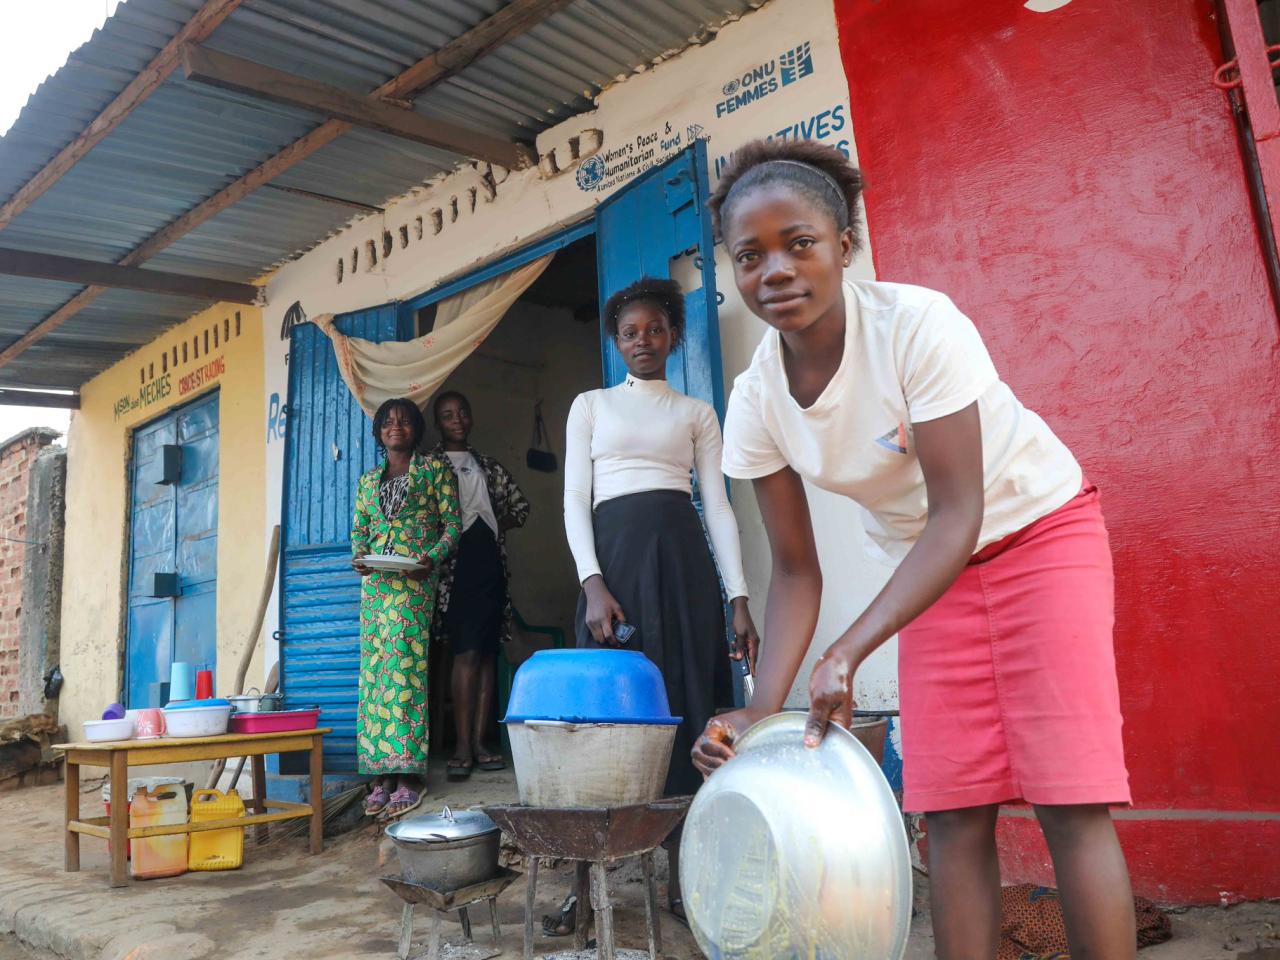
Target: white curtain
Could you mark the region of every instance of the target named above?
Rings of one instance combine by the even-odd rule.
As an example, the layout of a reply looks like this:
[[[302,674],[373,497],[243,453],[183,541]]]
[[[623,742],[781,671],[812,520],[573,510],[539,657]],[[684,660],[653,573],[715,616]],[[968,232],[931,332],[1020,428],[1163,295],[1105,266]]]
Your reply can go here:
[[[344,335],[335,329],[333,314],[320,315],[314,319],[333,344],[342,378],[365,412],[370,416],[388,399],[407,396],[422,409],[451,373],[485,340],[514,303],[544,271],[555,255],[549,254],[523,266],[473,286],[438,303],[433,331],[414,340],[377,343]]]

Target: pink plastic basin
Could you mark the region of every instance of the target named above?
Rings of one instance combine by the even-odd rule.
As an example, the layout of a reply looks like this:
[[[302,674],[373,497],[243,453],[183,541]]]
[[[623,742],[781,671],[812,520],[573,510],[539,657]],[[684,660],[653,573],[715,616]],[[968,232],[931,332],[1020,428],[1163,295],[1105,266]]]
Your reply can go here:
[[[314,729],[318,723],[319,709],[295,710],[263,712],[249,714],[235,714],[230,719],[228,732],[240,734],[255,734]]]

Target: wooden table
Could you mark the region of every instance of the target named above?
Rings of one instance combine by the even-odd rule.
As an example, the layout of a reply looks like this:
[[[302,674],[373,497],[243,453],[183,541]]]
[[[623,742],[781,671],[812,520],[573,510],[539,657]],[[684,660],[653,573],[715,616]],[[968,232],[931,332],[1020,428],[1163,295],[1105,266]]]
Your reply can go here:
[[[257,843],[266,842],[268,823],[310,816],[310,850],[313,855],[321,851],[323,831],[322,804],[323,737],[331,728],[258,734],[228,734],[208,737],[57,744],[55,749],[65,752],[65,872],[77,872],[80,867],[80,834],[110,840],[110,886],[127,886],[127,841],[133,839],[250,826],[255,826]],[[128,771],[132,767],[248,757],[252,758],[253,797],[247,806],[255,812],[242,818],[136,828],[129,828],[128,792]],[[310,802],[305,804],[267,800],[264,756],[268,754],[309,751]],[[79,774],[80,766],[102,767],[110,770],[111,814],[107,816],[81,818]]]

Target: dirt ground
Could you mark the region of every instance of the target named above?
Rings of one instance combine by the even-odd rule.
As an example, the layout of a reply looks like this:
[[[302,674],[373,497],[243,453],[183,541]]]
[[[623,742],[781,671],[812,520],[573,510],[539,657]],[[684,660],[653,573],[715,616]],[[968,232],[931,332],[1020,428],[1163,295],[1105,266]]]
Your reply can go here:
[[[371,826],[327,841],[324,854],[310,858],[300,835],[246,848],[246,866],[235,872],[187,874],[177,878],[140,882],[115,891],[107,886],[106,843],[87,837],[82,840],[82,870],[77,874],[62,873],[62,788],[59,784],[0,795],[0,960],[295,960],[388,960],[396,954],[401,902],[376,879],[399,870],[394,857],[379,866],[379,839]],[[1244,904],[1228,909],[1198,909],[1174,914],[1174,941],[1142,952],[1143,960],[1280,960],[1280,904]],[[443,776],[434,777],[428,808],[446,803],[458,808],[513,799],[516,791],[511,773],[477,774],[463,784],[444,784]],[[612,875],[618,946],[626,948],[645,947],[643,890],[638,869],[623,868]],[[525,887],[521,878],[498,901],[505,957],[520,957]],[[932,958],[924,878],[917,878],[920,909],[913,924],[908,960]],[[538,915],[554,910],[569,885],[569,869],[543,870],[539,880]],[[700,957],[689,933],[664,914],[665,954],[682,960]],[[567,950],[570,942],[538,938],[538,954]],[[426,950],[426,916],[419,919],[414,944],[415,955]],[[83,801],[86,812],[96,803],[99,786],[89,783]],[[460,937],[460,926],[445,924],[445,939]],[[482,925],[476,924],[478,939],[484,943]]]

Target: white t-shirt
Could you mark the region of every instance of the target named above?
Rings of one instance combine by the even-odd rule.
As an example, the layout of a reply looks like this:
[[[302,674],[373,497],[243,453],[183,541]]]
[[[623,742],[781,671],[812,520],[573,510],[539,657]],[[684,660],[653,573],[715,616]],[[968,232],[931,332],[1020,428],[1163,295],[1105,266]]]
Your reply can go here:
[[[477,519],[483,520],[497,537],[498,533],[498,526],[493,509],[484,473],[476,459],[469,451],[446,451],[457,477],[463,530],[468,530]]]
[[[737,524],[726,493],[721,473],[722,438],[716,413],[709,404],[673,390],[665,380],[645,381],[628,376],[621,385],[580,394],[572,405],[567,424],[564,503],[566,532],[581,582],[601,572],[595,548],[592,509],[601,503],[626,494],[669,489],[691,495],[691,469],[697,468],[705,522],[719,571],[729,597],[747,596]]]
[[[942,418],[977,402],[981,420],[984,472],[985,509],[977,549],[1002,539],[1069,502],[1081,489],[1083,473],[1071,453],[1038,415],[1024,407],[1000,378],[974,325],[945,295],[922,287],[884,282],[846,281],[844,286],[847,317],[844,355],[835,376],[810,408],[801,408],[790,393],[777,330],[769,330],[748,367],[736,380],[727,409],[723,466],[726,475],[744,480],[764,477],[789,465],[816,486],[851,498],[863,508],[866,531],[891,560],[902,560],[924,528],[928,508],[924,477],[914,449],[912,424]]]

